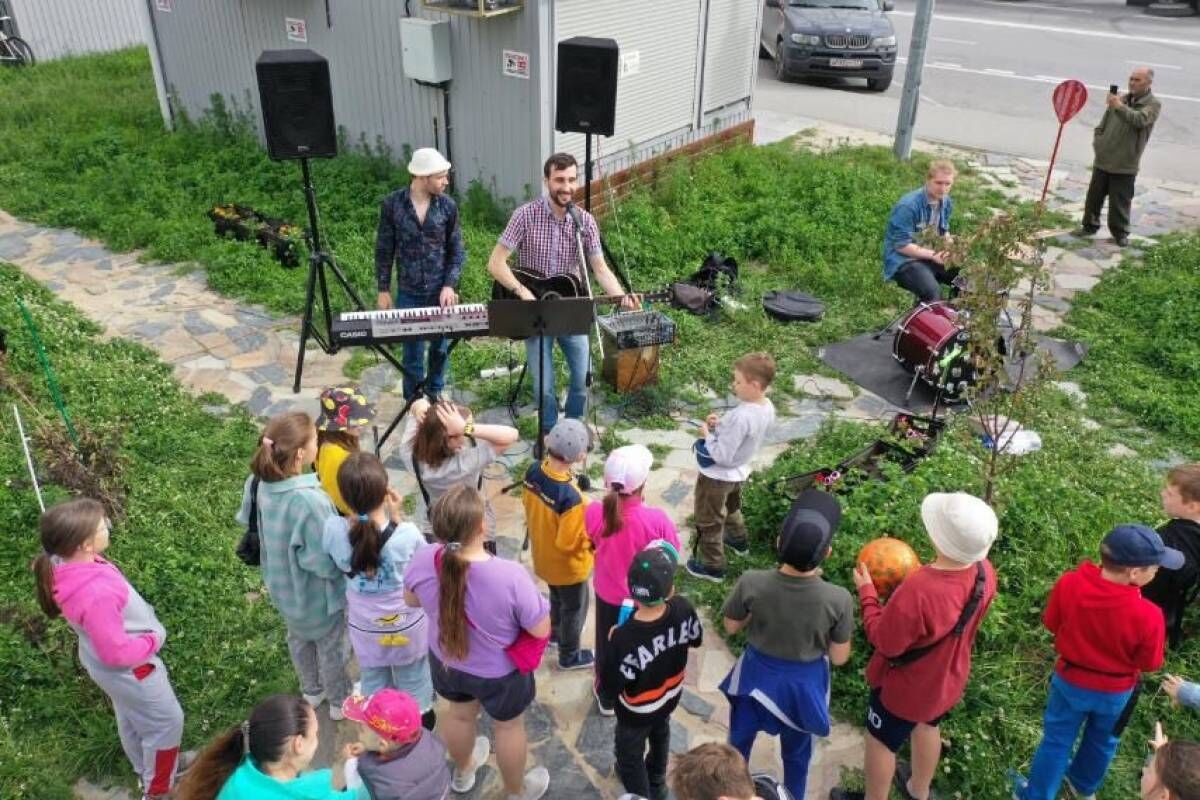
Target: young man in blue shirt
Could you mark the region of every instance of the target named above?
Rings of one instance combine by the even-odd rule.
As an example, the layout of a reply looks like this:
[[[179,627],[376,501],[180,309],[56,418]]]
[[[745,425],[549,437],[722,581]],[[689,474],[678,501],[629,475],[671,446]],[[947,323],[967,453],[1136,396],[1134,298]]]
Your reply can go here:
[[[946,269],[944,263],[945,253],[916,243],[915,238],[926,229],[931,229],[939,236],[947,237],[953,204],[949,194],[957,173],[951,161],[937,160],[930,164],[925,185],[903,196],[892,209],[885,232],[883,251],[883,276],[885,280],[893,280],[903,288],[914,294],[919,302],[933,302],[941,299],[941,284],[950,285],[957,273],[957,269]]]

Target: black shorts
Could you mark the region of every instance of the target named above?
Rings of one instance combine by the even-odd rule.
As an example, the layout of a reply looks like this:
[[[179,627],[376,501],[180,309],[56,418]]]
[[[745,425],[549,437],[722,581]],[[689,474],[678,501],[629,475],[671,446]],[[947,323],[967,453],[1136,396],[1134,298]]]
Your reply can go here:
[[[888,711],[881,701],[881,690],[877,688],[871,691],[866,718],[866,728],[871,736],[886,746],[891,752],[896,753],[908,739],[918,723],[901,718]],[[923,723],[936,728],[946,717],[949,711],[933,719]]]
[[[536,695],[536,686],[533,673],[524,674],[516,670],[500,678],[483,678],[446,666],[430,650],[429,657],[433,685],[436,693],[450,702],[463,703],[479,701],[486,713],[495,720],[503,722],[516,718],[531,704]]]

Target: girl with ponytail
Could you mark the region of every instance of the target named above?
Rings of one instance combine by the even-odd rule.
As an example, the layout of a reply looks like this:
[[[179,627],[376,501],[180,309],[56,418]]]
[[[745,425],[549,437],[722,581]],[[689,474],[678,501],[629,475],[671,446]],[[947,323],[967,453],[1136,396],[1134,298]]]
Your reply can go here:
[[[461,484],[448,489],[432,507],[430,518],[438,543],[418,550],[405,573],[405,598],[410,606],[424,608],[430,620],[430,663],[435,691],[449,701],[449,711],[441,718],[441,733],[454,763],[452,787],[455,792],[466,793],[474,786],[476,769],[488,758],[488,738],[476,735],[480,707],[493,718],[498,766],[509,800],[538,800],[548,787],[549,776],[544,766],[525,771],[527,752],[523,713],[535,696],[534,674],[519,671],[505,651],[524,632],[533,637],[547,639],[550,631],[549,608],[526,569],[518,563],[493,556],[484,548],[485,530],[484,499],[474,486]]]
[[[114,565],[101,556],[110,543],[110,528],[101,503],[87,497],[57,503],[43,513],[40,522],[42,551],[32,564],[37,580],[38,602],[50,618],[63,616],[79,638],[78,655],[87,673],[112,701],[122,746],[144,788],[144,798],[167,797],[174,785],[184,718],[159,653],[167,634],[152,609]]]
[[[330,517],[325,524],[322,546],[345,576],[350,641],[361,668],[361,692],[367,696],[388,687],[406,692],[418,701],[426,728],[434,729],[433,689],[429,673],[426,616],[420,608],[409,608],[404,600],[404,571],[416,550],[426,543],[416,525],[401,520],[402,497],[388,485],[387,471],[374,453],[354,452],[342,462],[337,475],[339,494],[349,511],[347,517]]]
[[[285,621],[288,647],[305,699],[315,708],[328,698],[330,719],[342,719],[341,705],[352,689],[346,670],[347,659],[344,576],[321,546],[326,520],[337,513],[311,468],[317,453],[317,431],[311,418],[304,412],[286,412],[271,418],[261,434],[236,520],[244,526],[249,522],[252,495],[256,497],[262,574],[271,600]]]
[[[292,695],[279,694],[268,697],[256,706],[245,721],[229,729],[204,750],[177,788],[174,800],[371,800],[365,791],[335,789],[341,769],[307,771],[318,746],[318,722],[312,707],[303,698]]]
[[[643,505],[642,497],[644,485],[649,476],[653,460],[651,452],[643,445],[628,445],[613,450],[606,461],[604,475],[607,493],[602,503],[590,503],[584,511],[584,524],[595,551],[594,587],[596,603],[595,620],[595,662],[598,674],[605,661],[611,629],[618,624],[621,606],[630,596],[627,581],[629,569],[636,555],[657,540],[666,540],[678,551],[680,544],[675,524],[663,510]],[[599,680],[594,683],[599,711],[605,715],[612,715],[614,698],[604,696],[599,690]]]

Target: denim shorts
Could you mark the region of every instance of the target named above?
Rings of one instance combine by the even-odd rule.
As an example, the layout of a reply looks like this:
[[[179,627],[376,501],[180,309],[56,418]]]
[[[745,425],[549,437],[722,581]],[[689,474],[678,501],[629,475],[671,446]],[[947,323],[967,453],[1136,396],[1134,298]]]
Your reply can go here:
[[[478,701],[491,718],[503,722],[516,718],[531,704],[536,695],[536,686],[533,673],[524,674],[516,670],[500,678],[486,678],[473,675],[445,665],[430,650],[429,659],[434,688],[437,694],[451,702],[462,703]]]

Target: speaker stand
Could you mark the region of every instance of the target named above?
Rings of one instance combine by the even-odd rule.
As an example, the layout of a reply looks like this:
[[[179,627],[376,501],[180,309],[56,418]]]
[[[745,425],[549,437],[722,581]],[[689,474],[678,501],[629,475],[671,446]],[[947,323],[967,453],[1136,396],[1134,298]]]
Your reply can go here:
[[[333,354],[340,348],[333,343],[331,333],[332,319],[326,270],[330,271],[358,311],[366,310],[363,301],[331,255],[323,249],[319,228],[319,216],[308,158],[300,158],[303,186],[309,220],[308,241],[310,252],[306,291],[305,308],[302,320],[293,387],[293,393],[300,393],[306,346],[309,337],[315,340],[325,354]],[[369,347],[403,374],[405,366],[390,352],[377,344]],[[323,320],[324,328],[319,328],[314,317],[318,290]]]
[[[585,133],[585,184],[584,207],[590,214],[591,210],[591,202],[592,170],[593,166],[592,153],[592,133]]]

